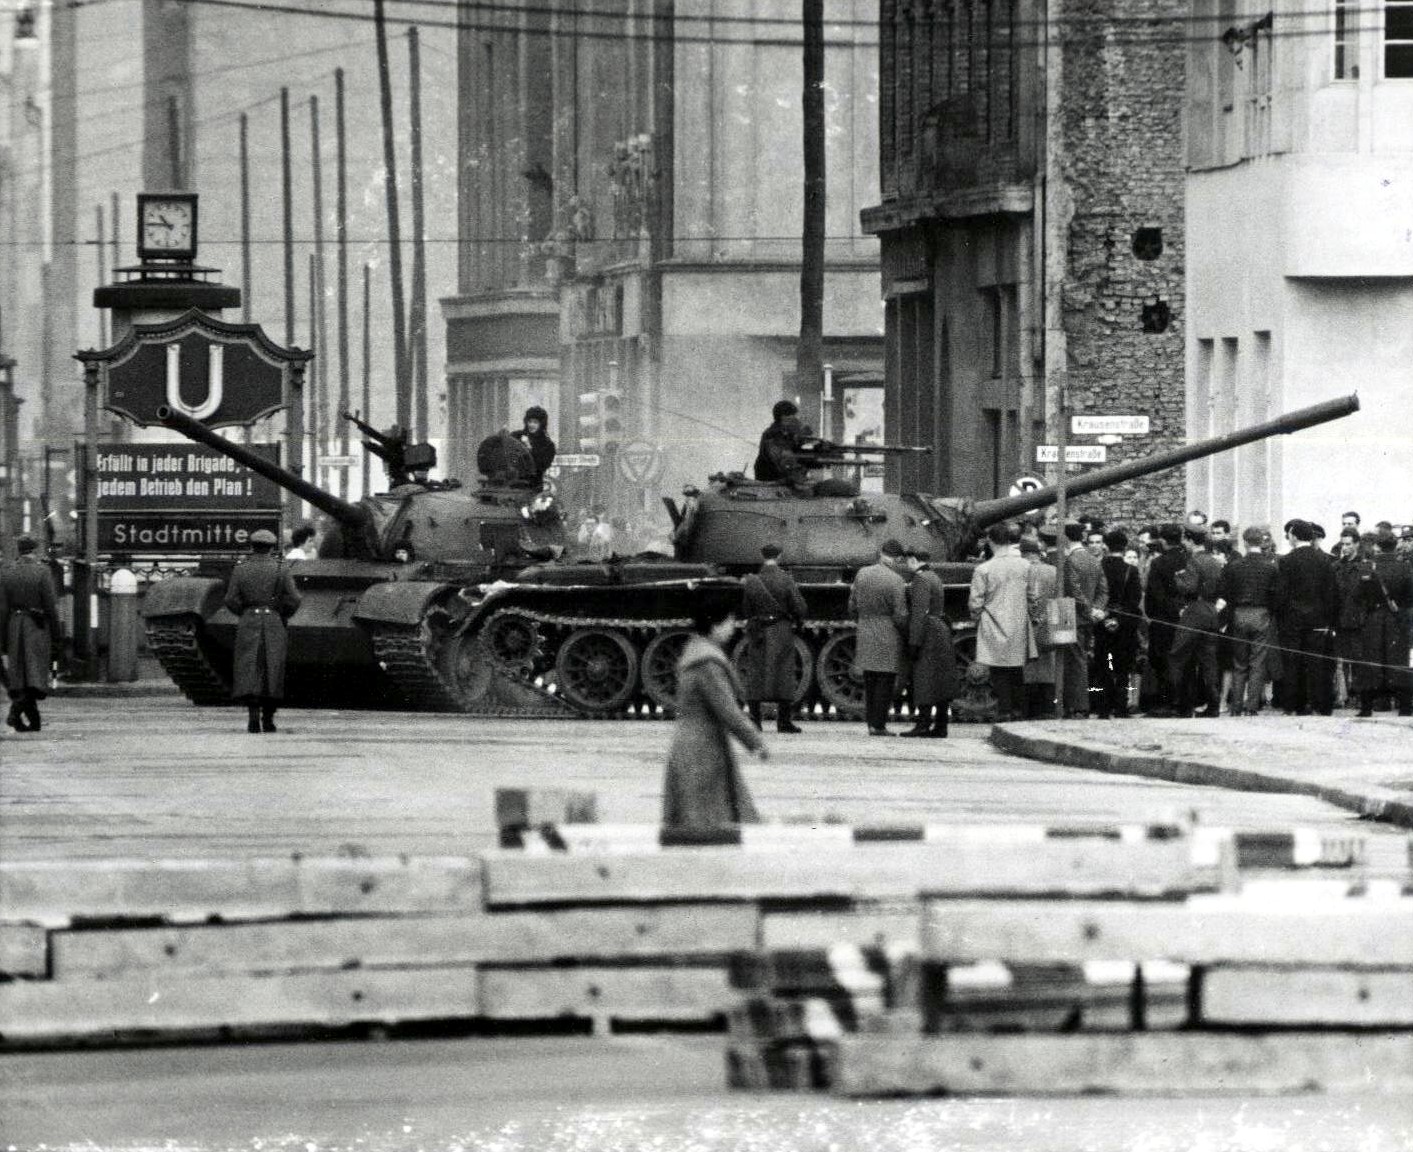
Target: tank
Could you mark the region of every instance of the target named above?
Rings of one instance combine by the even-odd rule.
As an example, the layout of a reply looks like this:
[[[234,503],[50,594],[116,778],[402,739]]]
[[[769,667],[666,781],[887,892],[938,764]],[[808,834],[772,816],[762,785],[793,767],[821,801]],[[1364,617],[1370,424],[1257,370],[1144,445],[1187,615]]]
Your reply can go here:
[[[850,582],[857,569],[873,562],[886,539],[928,550],[948,592],[946,604],[960,659],[969,664],[976,646],[966,601],[975,564],[968,561],[988,526],[1055,504],[1060,491],[1054,486],[1016,497],[982,500],[924,494],[860,494],[857,484],[834,477],[795,483],[756,481],[733,473],[713,475],[706,490],[688,488],[682,504],[666,500],[675,525],[673,558],[644,556],[595,564],[551,564],[526,567],[511,583],[488,592],[463,628],[481,637],[496,666],[587,716],[672,711],[676,661],[688,637],[692,608],[704,596],[739,598],[739,576],[757,569],[764,543],[782,546],[781,562],[799,581],[810,615],[796,637],[797,700],[803,714],[862,715],[863,685],[854,667],[855,627],[847,612]],[[1296,411],[1266,423],[1094,471],[1067,481],[1066,492],[1075,498],[1256,441],[1305,429],[1358,411],[1356,395]],[[818,440],[798,454],[806,470],[854,465],[876,453],[921,451],[907,448],[840,447]],[[985,675],[970,675],[975,690],[953,710],[986,710]],[[739,670],[746,654],[740,640],[731,654]]]
[[[479,638],[463,626],[475,615],[480,589],[563,553],[566,542],[559,506],[517,474],[515,452],[524,450],[518,441],[484,444],[478,456],[497,475],[471,488],[427,479],[436,451],[357,422],[386,466],[391,490],[350,503],[216,433],[182,412],[160,409],[161,422],[195,442],[211,446],[321,511],[333,526],[320,542],[318,557],[294,562],[292,572],[303,601],[288,627],[287,702],[297,706],[366,707],[519,714],[538,709],[561,710],[563,706],[482,658]],[[197,704],[228,703],[236,619],[222,605],[229,567],[165,579],[148,587],[143,609],[149,649],[184,693]]]

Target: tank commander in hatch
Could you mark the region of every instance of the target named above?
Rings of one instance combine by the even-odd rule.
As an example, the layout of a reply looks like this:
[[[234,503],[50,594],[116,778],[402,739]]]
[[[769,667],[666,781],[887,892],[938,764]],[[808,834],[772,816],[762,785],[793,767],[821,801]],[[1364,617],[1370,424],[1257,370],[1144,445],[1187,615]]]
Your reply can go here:
[[[779,400],[772,409],[773,422],[763,432],[760,438],[758,454],[754,464],[754,478],[759,481],[784,481],[795,483],[806,479],[806,471],[798,462],[796,451],[809,437],[809,431],[799,419],[797,406],[790,400]]]
[[[555,442],[547,435],[548,415],[545,409],[539,406],[532,406],[526,409],[523,418],[523,428],[511,434],[526,445],[530,451],[534,464],[533,478],[535,486],[540,486],[548,469],[553,465],[557,450]]]

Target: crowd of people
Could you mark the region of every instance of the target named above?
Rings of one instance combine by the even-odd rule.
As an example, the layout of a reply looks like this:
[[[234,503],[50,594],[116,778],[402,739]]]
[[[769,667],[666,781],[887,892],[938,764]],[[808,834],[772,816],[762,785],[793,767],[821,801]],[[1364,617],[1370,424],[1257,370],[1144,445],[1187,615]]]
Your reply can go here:
[[[988,557],[976,569],[969,602],[978,630],[977,660],[989,669],[1001,719],[1048,715],[1124,717],[1138,710],[1153,716],[1248,716],[1273,708],[1292,715],[1328,714],[1348,703],[1364,718],[1386,704],[1412,716],[1413,669],[1409,649],[1413,596],[1413,528],[1382,522],[1366,533],[1356,512],[1344,514],[1338,542],[1327,552],[1321,525],[1295,518],[1283,526],[1284,552],[1268,529],[1252,525],[1237,534],[1230,523],[1193,512],[1185,523],[1149,524],[1134,534],[1091,515],[1055,530],[1032,520],[994,525],[987,534]],[[1074,599],[1074,621],[1057,620],[1059,595]]]

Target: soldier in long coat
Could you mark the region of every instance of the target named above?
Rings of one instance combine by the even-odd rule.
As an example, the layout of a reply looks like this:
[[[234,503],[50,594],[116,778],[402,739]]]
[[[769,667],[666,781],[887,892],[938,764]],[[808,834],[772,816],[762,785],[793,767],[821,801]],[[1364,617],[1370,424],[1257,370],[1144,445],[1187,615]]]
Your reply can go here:
[[[757,821],[759,816],[733,754],[733,737],[764,761],[767,757],[764,741],[755,726],[741,713],[737,700],[741,689],[722,648],[736,627],[733,615],[710,604],[700,611],[694,621],[696,634],[688,642],[677,665],[677,719],[665,774],[662,819],[663,826],[700,829]]]
[[[947,738],[950,702],[961,692],[950,625],[944,611],[945,589],[940,577],[929,567],[930,553],[922,548],[908,552],[908,563],[914,575],[908,586],[909,621],[908,646],[911,659],[910,696],[914,711],[914,727],[901,734],[907,737]]]
[[[906,584],[898,570],[903,564],[903,548],[896,539],[883,542],[877,563],[858,570],[851,588],[848,610],[857,623],[855,665],[864,677],[866,723],[871,736],[891,735],[886,725],[903,653],[903,636],[909,621]]]
[[[1359,717],[1371,717],[1374,699],[1383,693],[1395,697],[1400,717],[1413,715],[1413,668],[1409,668],[1409,646],[1408,611],[1413,605],[1413,570],[1396,556],[1397,541],[1391,531],[1380,531],[1375,539],[1377,551],[1371,564],[1366,566],[1359,582],[1359,596],[1364,608],[1359,659],[1353,666],[1353,687],[1360,699]]]
[[[744,642],[747,646],[745,695],[750,715],[758,729],[761,725],[761,703],[777,702],[777,731],[790,735],[802,731],[793,723],[791,714],[798,685],[796,678],[795,629],[806,619],[807,607],[795,580],[778,565],[781,548],[771,543],[762,548],[763,563],[759,573],[747,575],[742,582],[742,618],[747,622]]]
[[[288,566],[271,554],[276,542],[273,533],[261,529],[251,535],[252,554],[234,568],[223,603],[238,619],[234,656],[233,697],[248,705],[248,732],[275,732],[274,715],[279,702],[283,698],[287,640],[285,623],[301,602]]]
[[[1008,524],[1000,523],[988,529],[987,538],[993,557],[979,565],[973,573],[969,599],[969,612],[977,624],[977,662],[989,668],[992,689],[997,699],[999,720],[1014,719],[1022,715],[1023,671],[1026,662],[1038,655],[1031,618],[1031,602],[1040,592],[1029,576],[1030,564],[1015,551]]]
[[[6,723],[17,731],[38,731],[42,727],[38,703],[49,691],[53,654],[62,642],[60,622],[53,580],[48,568],[34,554],[37,545],[32,538],[22,537],[17,542],[18,559],[0,572],[0,646],[7,658],[10,705]]]

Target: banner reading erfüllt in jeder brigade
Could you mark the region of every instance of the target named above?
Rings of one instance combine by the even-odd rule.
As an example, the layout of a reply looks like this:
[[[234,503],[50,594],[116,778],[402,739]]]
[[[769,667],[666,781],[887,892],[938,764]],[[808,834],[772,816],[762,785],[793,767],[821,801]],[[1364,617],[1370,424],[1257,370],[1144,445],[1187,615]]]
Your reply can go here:
[[[99,445],[97,453],[98,547],[100,553],[122,552],[143,555],[183,555],[242,552],[248,548],[250,533],[263,528],[280,533],[280,491],[275,484],[216,451],[199,445],[110,443]],[[251,450],[278,462],[278,447],[272,444],[255,444]]]

